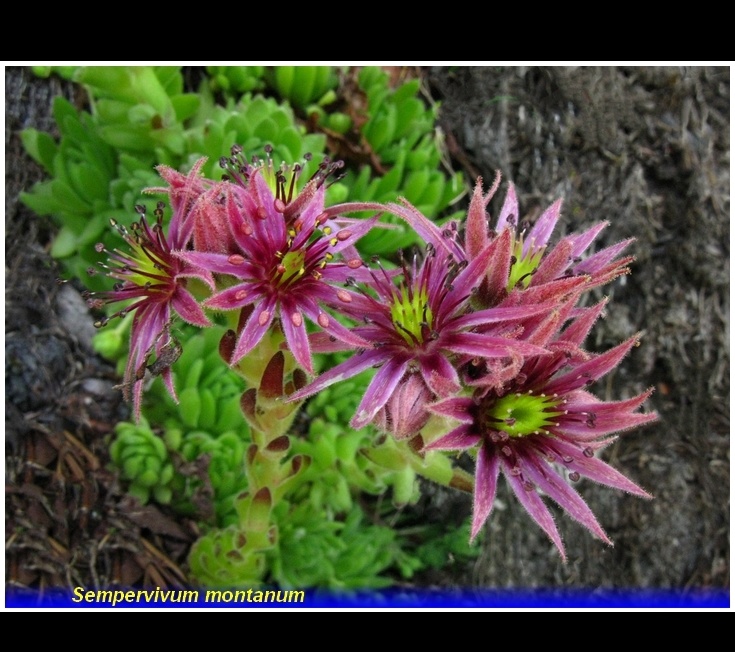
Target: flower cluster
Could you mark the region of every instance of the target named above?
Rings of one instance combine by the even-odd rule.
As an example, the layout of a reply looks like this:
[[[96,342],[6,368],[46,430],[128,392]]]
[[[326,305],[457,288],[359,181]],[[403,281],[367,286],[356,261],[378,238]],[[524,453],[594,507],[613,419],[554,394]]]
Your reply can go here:
[[[161,374],[172,396],[176,398],[169,367],[175,358],[167,352],[177,345],[169,332],[174,313],[190,324],[204,327],[211,324],[203,309],[240,310],[238,339],[228,358],[233,365],[253,350],[276,322],[281,329],[299,365],[313,373],[305,316],[333,337],[355,346],[365,346],[364,340],[331,317],[320,305],[346,298],[344,292],[333,285],[359,272],[362,264],[353,245],[373,226],[379,217],[355,221],[343,217],[344,213],[382,209],[373,203],[350,203],[324,208],[326,181],[342,166],[325,160],[299,193],[293,192],[301,166],[275,168],[267,148],[267,159],[246,163],[237,145],[230,156],[219,162],[230,173],[219,183],[202,178],[200,172],[206,159],[200,159],[186,176],[164,165],[157,169],[169,186],[149,189],[147,193],[167,193],[173,210],[167,237],[162,227],[163,203],[156,208],[157,223],[149,228],[142,206],[140,222],[133,224],[130,231],[114,222],[131,251],[107,251],[110,263],[101,265],[117,283],[112,291],[99,294],[88,293],[88,303],[97,309],[108,303],[133,301],[112,316],[123,316],[134,311],[129,359],[123,387],[133,399],[136,419],[139,415],[145,371]],[[147,362],[155,352],[156,361]],[[104,327],[108,319],[96,323]]]
[[[588,506],[562,475],[575,483],[581,476],[646,498],[649,494],[595,456],[614,439],[610,435],[656,420],[656,413],[636,413],[651,391],[621,402],[602,402],[583,388],[610,372],[638,341],[637,336],[606,353],[592,354],[583,349],[583,342],[606,302],[591,308],[581,307],[584,293],[628,272],[631,257],[622,255],[631,239],[584,256],[606,224],[600,223],[580,234],[568,235],[549,248],[549,241],[561,214],[561,200],[549,206],[532,226],[520,224],[516,192],[511,184],[494,228],[490,230],[486,209],[499,184],[499,177],[486,195],[479,179],[464,223],[439,227],[406,202],[388,205],[388,210],[406,220],[427,243],[423,257],[414,256],[409,265],[401,256],[397,274],[378,267],[363,284],[348,278],[352,298],[343,312],[364,322],[353,330],[371,344],[296,393],[292,398],[302,398],[371,367],[379,367],[351,423],[356,429],[370,422],[400,439],[422,435],[423,450],[470,451],[476,458],[472,538],[476,537],[491,512],[501,469],[521,504],[565,556],[564,548],[551,514],[539,494],[545,494],[599,538],[610,543]],[[347,345],[315,336],[314,349],[329,351],[345,349]],[[439,428],[444,434],[425,442]]]
[[[635,337],[605,353],[588,353],[582,344],[605,305],[584,307],[587,292],[627,272],[632,258],[623,254],[630,240],[587,254],[605,223],[548,245],[561,214],[561,200],[554,203],[531,225],[521,224],[515,190],[511,184],[493,229],[489,226],[487,208],[500,183],[500,175],[486,194],[479,179],[464,222],[437,226],[407,202],[387,204],[353,203],[325,206],[326,187],[342,166],[326,159],[300,189],[301,165],[275,167],[268,150],[265,158],[246,162],[238,146],[220,162],[226,173],[219,182],[201,177],[202,160],[186,176],[164,166],[158,169],[168,186],[150,191],[168,193],[173,213],[167,237],[162,230],[162,204],[156,210],[157,223],[151,228],[143,216],[130,232],[118,226],[131,252],[109,252],[108,274],[118,281],[113,291],[89,298],[94,305],[118,301],[131,301],[117,315],[135,311],[125,384],[139,413],[145,371],[160,373],[175,398],[169,367],[176,347],[169,328],[173,315],[203,328],[211,323],[204,310],[233,312],[238,326],[221,349],[229,365],[243,367],[269,332],[278,331],[297,364],[313,376],[313,352],[354,351],[352,356],[287,396],[288,401],[300,401],[335,383],[372,368],[377,368],[351,422],[357,430],[371,423],[398,439],[410,439],[412,450],[469,451],[476,459],[472,539],[490,515],[501,470],[519,501],[564,555],[561,539],[542,495],[548,496],[603,541],[610,542],[588,506],[568,482],[582,477],[644,497],[648,494],[596,456],[613,439],[612,434],[654,421],[656,414],[637,412],[651,391],[618,403],[599,400],[585,388],[612,370],[639,340]],[[387,211],[405,220],[426,243],[408,257],[399,252],[396,266],[377,260],[363,261],[355,245]],[[371,218],[347,218],[348,213],[373,213]]]

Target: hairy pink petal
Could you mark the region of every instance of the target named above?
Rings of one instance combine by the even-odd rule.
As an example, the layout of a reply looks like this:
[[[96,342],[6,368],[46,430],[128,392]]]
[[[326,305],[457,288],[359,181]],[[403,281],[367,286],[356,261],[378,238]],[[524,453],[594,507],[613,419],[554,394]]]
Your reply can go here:
[[[535,490],[530,490],[525,487],[520,476],[515,476],[511,471],[510,464],[503,457],[502,461],[504,474],[519,501],[533,519],[546,533],[558,549],[563,560],[566,561],[566,556],[563,544],[559,533],[551,513]]]
[[[500,466],[500,461],[497,455],[488,446],[481,446],[478,452],[476,464],[476,474],[474,492],[473,517],[472,521],[470,541],[474,540],[491,513],[494,503]]]
[[[574,519],[606,543],[612,546],[612,542],[599,524],[595,516],[587,504],[575,490],[566,483],[551,467],[541,461],[532,453],[526,457],[523,469],[527,479],[531,481],[550,497]]]
[[[570,371],[550,381],[546,388],[547,393],[564,394],[583,387],[587,384],[596,380],[605,375],[619,364],[622,359],[639,340],[639,336],[635,335],[628,340],[610,350],[576,366]]]
[[[488,233],[488,219],[486,211],[487,203],[483,194],[483,181],[481,177],[478,177],[467,214],[466,221],[466,225],[465,246],[467,255],[470,260],[476,257],[482,251],[486,248],[489,242]]]
[[[465,423],[472,423],[474,418],[469,411],[474,404],[471,398],[467,398],[456,397],[443,400],[427,406],[427,409],[436,414],[459,420]]]
[[[420,359],[421,371],[424,379],[431,390],[439,397],[444,397],[457,392],[460,388],[460,380],[454,367],[443,355],[435,354],[436,355],[425,356]]]
[[[311,374],[314,374],[309,342],[304,321],[297,303],[288,297],[284,297],[281,301],[280,309],[281,319],[281,323],[289,349],[293,354],[298,364]]]
[[[514,232],[519,220],[519,210],[517,197],[514,185],[509,182],[507,193],[496,224],[496,230],[500,232],[507,228]]]
[[[572,458],[570,462],[565,462],[565,466],[572,471],[575,471],[596,482],[645,498],[651,498],[652,496],[608,464],[595,457],[588,457],[580,452],[579,447],[559,439],[545,445],[539,446],[539,450],[550,450],[562,457]]]
[[[373,366],[383,361],[386,357],[383,351],[376,350],[374,351],[366,351],[361,354],[354,355],[344,362],[323,373],[312,382],[288,397],[287,401],[301,400],[314,394],[337,382],[348,379]]]
[[[562,275],[569,266],[572,256],[572,243],[567,240],[562,240],[549,252],[544,256],[531,279],[531,285],[536,286],[553,280]]]
[[[234,365],[238,362],[254,348],[261,340],[272,324],[275,314],[275,301],[268,299],[255,305],[253,312],[243,329],[231,358],[230,364]]]
[[[459,333],[442,338],[442,346],[454,352],[472,356],[493,358],[510,356],[512,351],[525,356],[535,355],[545,355],[549,352],[540,347],[522,341],[508,338],[488,336],[478,333]]]
[[[401,380],[408,366],[408,360],[397,358],[389,358],[376,374],[370,383],[354,417],[351,422],[352,427],[357,430],[366,426],[373,419],[376,414],[385,404]]]
[[[462,425],[447,434],[425,446],[423,450],[445,450],[449,451],[462,450],[474,447],[481,442],[481,437],[470,433],[472,432],[470,425]]]
[[[533,226],[523,244],[523,255],[526,256],[533,247],[535,249],[546,245],[555,227],[560,215],[562,204],[562,200],[558,199],[549,207],[545,210]]]
[[[211,323],[200,306],[192,296],[192,295],[178,286],[171,299],[171,304],[174,310],[187,322],[202,327],[211,326]]]

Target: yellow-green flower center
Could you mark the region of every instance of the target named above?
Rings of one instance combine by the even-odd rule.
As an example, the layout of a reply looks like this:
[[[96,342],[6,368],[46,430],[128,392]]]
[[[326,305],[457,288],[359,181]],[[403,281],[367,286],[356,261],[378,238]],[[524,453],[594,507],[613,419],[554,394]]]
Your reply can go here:
[[[146,253],[141,245],[136,245],[131,247],[128,257],[136,262],[136,267],[130,269],[131,273],[126,276],[126,280],[130,281],[138,285],[143,286],[148,282],[152,281],[149,275],[160,276],[165,273],[162,268],[163,262],[154,262]]]
[[[532,245],[524,257],[523,252],[523,236],[518,236],[515,241],[513,251],[513,256],[515,260],[511,268],[507,288],[509,292],[513,290],[519,282],[524,289],[529,286],[533,273],[538,266],[544,253],[545,247],[534,248]]]
[[[433,314],[428,304],[428,295],[425,288],[415,293],[411,293],[406,286],[402,286],[398,293],[394,293],[393,302],[390,308],[392,321],[397,331],[409,345],[424,344],[424,332],[431,331],[433,324]]]
[[[524,394],[519,393],[509,394],[498,399],[494,399],[485,407],[484,414],[487,427],[493,430],[502,431],[513,437],[521,437],[533,434],[549,434],[547,427],[556,425],[556,418],[565,412],[556,410],[562,401],[557,397],[540,394],[533,394],[529,392]]]
[[[287,285],[293,280],[297,279],[305,273],[304,260],[305,262],[305,254],[303,250],[291,251],[285,254],[277,268],[277,273],[279,274],[278,283],[283,286]]]

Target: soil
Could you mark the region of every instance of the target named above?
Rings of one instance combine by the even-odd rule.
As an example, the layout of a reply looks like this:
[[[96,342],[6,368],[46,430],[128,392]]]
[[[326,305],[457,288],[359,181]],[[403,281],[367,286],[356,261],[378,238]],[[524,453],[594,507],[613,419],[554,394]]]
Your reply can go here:
[[[651,386],[657,389],[647,405],[661,415],[658,423],[623,435],[605,454],[605,459],[653,494],[649,502],[583,481],[578,487],[616,546],[605,546],[558,510],[558,522],[569,555],[567,564],[507,491],[502,487],[477,559],[469,565],[450,560],[442,570],[420,574],[411,586],[582,589],[661,589],[678,592],[729,588],[729,151],[729,67],[439,67],[395,71],[422,75],[425,92],[441,102],[440,127],[447,146],[446,165],[491,182],[497,169],[516,185],[523,213],[531,216],[557,198],[565,198],[562,230],[572,231],[606,219],[602,245],[635,236],[633,273],[603,289],[611,300],[606,317],[594,328],[588,348],[602,351],[641,331],[642,343],[595,392],[609,401],[631,396]],[[115,371],[92,353],[92,319],[73,284],[57,285],[58,269],[47,253],[54,226],[32,214],[17,197],[44,174],[24,153],[18,134],[26,126],[54,132],[51,99],[60,94],[82,106],[85,98],[78,88],[57,79],[39,80],[26,69],[6,67],[6,386],[6,586],[9,591],[44,590],[52,587],[128,585],[181,586],[187,584],[185,557],[197,534],[196,525],[153,506],[143,508],[126,496],[108,465],[106,436],[128,412],[117,389]],[[469,496],[428,486],[413,515],[453,526],[471,511]]]

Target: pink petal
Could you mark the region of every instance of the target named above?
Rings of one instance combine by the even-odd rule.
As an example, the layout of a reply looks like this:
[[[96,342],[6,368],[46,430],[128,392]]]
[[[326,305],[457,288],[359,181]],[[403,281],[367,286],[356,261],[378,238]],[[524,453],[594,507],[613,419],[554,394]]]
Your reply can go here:
[[[559,533],[554,522],[552,514],[534,489],[528,490],[519,476],[512,475],[510,464],[504,459],[502,461],[504,474],[519,501],[537,524],[542,528],[557,547],[564,561],[566,561],[566,556],[563,544]]]
[[[631,399],[614,402],[604,402],[596,400],[583,402],[578,402],[574,397],[576,393],[569,395],[571,397],[564,406],[570,415],[560,417],[562,432],[588,439],[596,438],[600,436],[626,430],[655,421],[658,417],[657,413],[634,413],[651,394],[653,390],[649,390]],[[585,392],[579,392],[583,400],[586,395],[592,397]]]
[[[559,218],[563,200],[559,199],[546,209],[535,223],[528,235],[524,240],[523,247],[523,256],[527,255],[532,247],[535,249],[546,245],[554,229]]]
[[[499,235],[491,242],[492,254],[486,272],[486,278],[481,288],[480,299],[484,305],[492,305],[503,299],[506,295],[511,266],[511,260],[514,237],[511,228],[503,228]]]
[[[527,456],[523,471],[529,480],[550,497],[573,518],[603,541],[611,545],[612,543],[599,524],[591,509],[578,493],[547,464],[540,461],[534,453]]]
[[[180,317],[187,322],[198,326],[205,327],[210,326],[211,323],[200,306],[191,294],[179,287],[178,286],[171,300],[172,307]]]
[[[572,257],[576,258],[582,255],[603,229],[607,227],[609,223],[606,221],[597,224],[581,234],[573,234],[567,237],[573,243]]]
[[[457,392],[460,388],[460,383],[459,378],[455,369],[442,354],[435,354],[434,355],[422,356],[420,360],[421,371],[424,379],[431,390],[439,397],[444,397]]]
[[[423,215],[414,207],[406,202],[406,206],[390,203],[387,206],[388,210],[406,221],[426,243],[430,243],[435,247],[440,255],[451,255],[457,260],[463,260],[465,256],[462,250],[453,239],[446,238],[439,227]]]
[[[560,340],[581,346],[596,321],[602,313],[607,303],[608,299],[606,298],[594,306],[587,308],[578,309],[574,320],[560,335],[559,340]]]
[[[386,352],[382,350],[369,350],[354,355],[344,362],[343,362],[324,373],[300,390],[290,395],[287,401],[301,400],[308,397],[337,382],[350,378],[371,367],[383,361],[386,357]]]
[[[537,268],[531,279],[531,285],[536,286],[554,280],[563,274],[568,267],[571,261],[572,244],[567,238],[559,242],[556,246],[543,257],[541,262]]]
[[[469,434],[473,431],[470,425],[461,425],[447,434],[425,446],[423,450],[442,450],[453,451],[471,448],[477,445],[482,439],[479,435]]]
[[[351,330],[342,325],[337,319],[321,310],[318,307],[308,296],[296,298],[298,307],[308,316],[310,320],[321,328],[330,335],[349,345],[353,348],[367,348],[371,346],[370,342],[361,337],[353,330]]]
[[[614,261],[622,251],[628,247],[635,240],[632,238],[608,247],[590,256],[574,267],[572,271],[576,274],[595,274]]]
[[[543,348],[518,340],[502,337],[487,336],[480,333],[460,333],[451,335],[441,339],[442,347],[453,352],[478,357],[496,358],[509,357],[512,351],[525,356],[536,355],[545,355],[549,353]]]
[[[257,285],[242,283],[228,288],[212,296],[205,300],[204,306],[208,308],[222,310],[232,310],[241,308],[251,303],[263,294]]]
[[[237,259],[232,256],[223,254],[187,251],[179,251],[173,252],[176,257],[195,267],[212,273],[224,274],[241,278],[257,278],[256,267],[248,261],[235,263],[229,261]],[[241,256],[240,258],[236,260],[242,260]]]
[[[362,400],[357,409],[356,415],[352,419],[351,424],[354,429],[358,430],[364,427],[374,418],[376,414],[386,403],[400,382],[408,366],[408,360],[395,357],[387,360],[385,364],[379,369],[370,383]]]
[[[466,219],[465,242],[465,246],[468,257],[471,260],[475,258],[486,248],[489,243],[488,232],[488,220],[486,211],[487,203],[483,195],[483,187],[482,178],[478,177],[468,211]]]
[[[458,420],[469,425],[474,422],[474,418],[470,411],[474,404],[473,400],[469,398],[455,397],[457,398],[449,398],[427,406],[428,410],[436,414]]]
[[[475,327],[493,323],[511,321],[519,321],[540,314],[549,312],[558,303],[542,303],[536,304],[490,308],[469,313],[465,315],[452,320],[451,327],[456,330]]]
[[[281,302],[280,311],[281,323],[289,349],[293,354],[298,364],[312,375],[314,373],[309,344],[304,318],[296,303],[289,297],[282,297]]]
[[[500,232],[507,228],[514,232],[519,220],[519,213],[518,202],[514,185],[509,182],[507,193],[496,224],[496,231]]]
[[[550,381],[545,390],[547,394],[557,394],[562,395],[583,387],[587,384],[600,378],[617,366],[623,358],[639,340],[639,336],[635,335],[625,342],[610,350],[576,366],[570,371]]]
[[[267,299],[255,305],[253,312],[241,333],[230,361],[231,366],[235,364],[251,351],[261,340],[272,324],[275,314],[276,304],[275,300]]]
[[[474,540],[487,520],[493,508],[496,493],[500,464],[498,456],[487,446],[481,446],[477,455],[474,494],[473,514],[470,541]]]
[[[572,471],[576,471],[582,475],[598,483],[646,498],[653,498],[648,493],[612,467],[596,457],[588,457],[581,453],[579,447],[556,438],[547,448],[562,457],[571,458],[572,462],[564,462],[565,466]],[[546,447],[539,447],[543,454]]]

